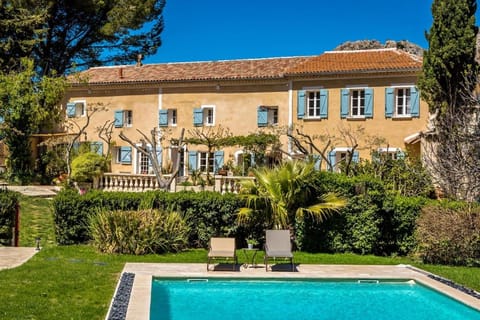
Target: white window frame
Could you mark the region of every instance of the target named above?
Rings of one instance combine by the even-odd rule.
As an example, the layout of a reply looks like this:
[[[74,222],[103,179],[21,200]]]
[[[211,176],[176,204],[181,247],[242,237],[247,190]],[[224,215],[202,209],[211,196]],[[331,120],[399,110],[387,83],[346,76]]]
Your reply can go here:
[[[85,117],[87,114],[87,105],[86,100],[75,100],[71,102],[75,104],[75,118],[81,117]],[[81,109],[79,113],[78,111],[79,105],[81,105]]]
[[[203,173],[207,173],[207,170],[210,169],[209,173],[214,173],[215,167],[215,159],[214,154],[213,152],[209,153],[207,151],[203,152],[204,151],[199,151],[198,154],[198,160],[197,167],[199,171]]]
[[[411,117],[411,87],[400,87],[394,88],[395,95],[394,108],[395,108],[394,112],[394,116],[397,117]],[[399,91],[403,91],[402,95],[399,94]],[[399,110],[401,107],[402,111],[400,113]],[[400,99],[401,101],[401,106],[400,103]]]
[[[177,126],[177,115],[178,117],[177,109],[168,109],[168,123],[169,125],[174,127]]]
[[[131,110],[123,110],[123,117],[124,127],[132,127],[133,125],[133,111]]]
[[[276,105],[275,107],[269,107],[268,112],[268,120],[267,120],[269,125],[278,125],[278,115],[279,109]]]
[[[203,114],[203,124],[206,126],[214,126],[215,124],[215,105],[202,105],[201,107]],[[211,111],[211,115],[207,114]]]
[[[311,89],[306,89],[305,95],[306,111],[306,118],[311,119],[318,119],[321,117],[320,114],[320,100],[321,102],[320,93],[321,88],[309,88]],[[311,99],[310,94],[314,94],[315,96]],[[313,110],[313,115],[309,115],[311,110]],[[311,102],[313,102],[313,104],[311,107]]]
[[[388,155],[390,159],[395,160],[399,159],[397,157],[400,152],[402,152],[402,149],[400,148],[394,148],[388,147],[390,148],[378,148],[377,151],[380,154],[378,155],[382,155],[387,154]]]
[[[364,118],[365,116],[365,107],[366,109],[365,100],[365,88],[349,88],[350,92],[349,91],[350,104],[349,109],[350,107],[349,113],[350,117],[355,118]],[[358,95],[357,97],[353,97],[355,92],[359,94]],[[354,114],[354,108],[358,109],[357,110],[357,114]],[[358,103],[355,107],[354,105],[355,100]],[[363,115],[362,112],[362,108],[363,110]],[[363,96],[362,98],[362,94],[363,92]]]

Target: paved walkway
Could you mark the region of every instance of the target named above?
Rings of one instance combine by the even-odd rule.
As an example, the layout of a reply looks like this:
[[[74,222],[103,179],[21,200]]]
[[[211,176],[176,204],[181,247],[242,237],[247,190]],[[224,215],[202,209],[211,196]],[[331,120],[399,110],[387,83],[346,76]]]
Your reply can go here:
[[[29,260],[37,251],[32,247],[4,247],[0,246],[0,270],[5,269],[14,268],[19,266]],[[58,191],[55,186],[42,186],[38,185],[26,186],[19,186],[7,185],[8,190],[19,192],[27,196],[38,197],[45,197],[47,198],[54,197]]]
[[[42,185],[33,185],[23,186],[9,185],[7,186],[8,190],[19,192],[27,196],[40,197],[54,197],[58,191],[58,187],[54,186]]]
[[[19,266],[24,263],[28,260],[37,252],[35,248],[29,247],[0,247],[0,270],[5,269],[13,268]]]

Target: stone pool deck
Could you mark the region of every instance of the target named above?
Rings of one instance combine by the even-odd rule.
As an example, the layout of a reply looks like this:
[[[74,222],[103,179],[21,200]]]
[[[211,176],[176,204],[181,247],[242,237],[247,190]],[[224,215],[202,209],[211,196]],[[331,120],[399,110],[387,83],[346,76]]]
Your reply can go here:
[[[234,272],[231,265],[217,265],[214,271],[207,272],[206,264],[180,264],[172,263],[166,264],[144,263],[126,263],[123,272],[135,274],[133,285],[126,315],[127,320],[149,320],[151,285],[152,277],[182,277],[198,279],[199,278],[216,277],[239,278],[314,278],[333,279],[338,278],[349,279],[374,279],[378,280],[399,279],[413,280],[439,291],[480,311],[480,299],[474,297],[429,277],[427,272],[405,265],[297,265],[294,272],[290,271],[289,265],[274,266],[272,271],[266,272],[264,265],[258,265],[254,267],[237,266]]]

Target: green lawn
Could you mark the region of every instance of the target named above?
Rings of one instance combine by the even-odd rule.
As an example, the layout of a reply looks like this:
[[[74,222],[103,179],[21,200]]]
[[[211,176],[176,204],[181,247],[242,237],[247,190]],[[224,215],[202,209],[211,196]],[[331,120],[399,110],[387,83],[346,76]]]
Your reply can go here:
[[[122,255],[109,255],[97,253],[94,249],[88,246],[56,246],[54,242],[53,221],[51,209],[49,205],[51,200],[21,197],[21,217],[22,229],[20,235],[20,243],[25,246],[34,246],[36,237],[42,237],[42,250],[25,264],[15,269],[0,271],[0,319],[104,319],[120,273],[126,262],[206,262],[206,250],[192,250],[178,254],[138,256]],[[453,280],[476,290],[480,290],[480,268],[451,267],[424,265],[405,258],[389,258],[348,254],[312,254],[295,252],[296,263],[343,264],[412,264]],[[240,263],[244,262],[243,254],[239,253]],[[261,261],[262,257],[260,253],[256,261]]]

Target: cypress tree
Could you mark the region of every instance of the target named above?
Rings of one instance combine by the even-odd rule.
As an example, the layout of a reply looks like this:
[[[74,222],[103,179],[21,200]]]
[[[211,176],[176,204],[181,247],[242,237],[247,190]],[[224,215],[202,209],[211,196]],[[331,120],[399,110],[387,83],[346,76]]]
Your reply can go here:
[[[422,97],[429,105],[431,111],[438,109],[442,114],[449,110],[454,112],[457,108],[469,104],[468,97],[471,97],[476,82],[478,71],[478,65],[475,59],[476,55],[476,37],[478,29],[475,25],[475,13],[478,5],[475,0],[434,0],[432,6],[433,23],[430,30],[426,35],[430,48],[425,52],[423,60],[423,74],[419,82]]]

